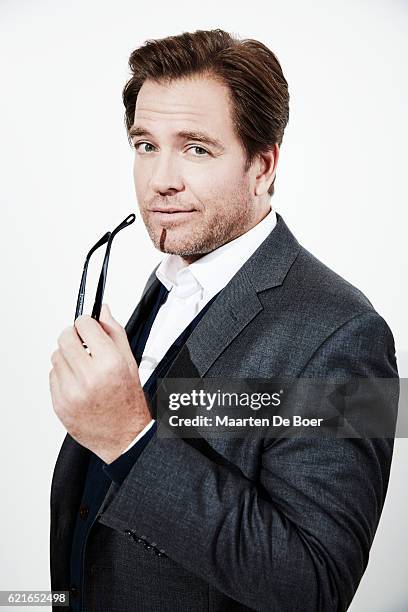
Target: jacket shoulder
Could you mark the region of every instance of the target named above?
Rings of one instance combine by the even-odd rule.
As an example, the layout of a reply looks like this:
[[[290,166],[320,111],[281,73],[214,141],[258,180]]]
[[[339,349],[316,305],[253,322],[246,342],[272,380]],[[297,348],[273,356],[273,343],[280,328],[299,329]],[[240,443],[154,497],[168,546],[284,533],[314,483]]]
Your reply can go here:
[[[264,353],[269,356],[274,368],[282,371],[301,372],[313,356],[320,356],[321,365],[316,363],[316,372],[330,372],[333,365],[344,363],[346,371],[351,371],[350,361],[370,364],[375,359],[380,365],[369,371],[395,373],[395,347],[392,333],[386,322],[361,290],[335,272],[301,245],[297,256],[280,286],[266,291],[260,297],[263,307],[262,330]],[[285,357],[281,364],[277,357],[282,353]],[[392,366],[382,367],[385,360]],[[269,350],[269,343],[274,350]]]
[[[285,280],[286,290],[297,295],[297,302],[301,301],[303,310],[311,319],[320,318],[327,321],[330,326],[337,322],[341,324],[347,320],[367,312],[377,313],[374,306],[364,293],[351,283],[330,268],[305,248],[301,247],[298,255]]]

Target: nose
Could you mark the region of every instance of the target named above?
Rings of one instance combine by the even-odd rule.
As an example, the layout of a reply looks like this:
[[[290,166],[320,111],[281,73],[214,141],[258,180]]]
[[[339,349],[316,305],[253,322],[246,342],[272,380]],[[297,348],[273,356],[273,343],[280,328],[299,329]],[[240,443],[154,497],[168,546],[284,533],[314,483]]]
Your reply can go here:
[[[173,195],[183,190],[184,186],[176,159],[170,154],[161,154],[156,158],[151,179],[151,187],[155,194],[166,195]]]

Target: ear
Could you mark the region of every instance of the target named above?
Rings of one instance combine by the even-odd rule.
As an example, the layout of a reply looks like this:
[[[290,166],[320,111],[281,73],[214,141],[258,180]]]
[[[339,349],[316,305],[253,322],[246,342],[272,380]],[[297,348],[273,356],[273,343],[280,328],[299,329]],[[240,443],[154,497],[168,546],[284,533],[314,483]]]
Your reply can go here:
[[[258,161],[258,172],[256,176],[255,189],[255,195],[260,196],[267,194],[269,188],[276,176],[276,170],[280,151],[279,146],[276,142],[273,147],[267,151],[259,154]]]

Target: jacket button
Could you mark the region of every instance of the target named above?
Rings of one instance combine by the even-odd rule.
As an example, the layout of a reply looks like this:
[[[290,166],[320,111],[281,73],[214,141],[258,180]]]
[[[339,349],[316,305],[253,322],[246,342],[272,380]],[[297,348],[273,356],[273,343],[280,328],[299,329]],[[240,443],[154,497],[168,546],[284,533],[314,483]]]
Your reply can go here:
[[[71,586],[70,589],[70,593],[73,598],[76,599],[79,597],[79,591],[76,586]]]
[[[82,520],[86,520],[88,518],[89,512],[89,508],[87,505],[83,504],[82,504],[79,509],[79,513],[80,517]]]

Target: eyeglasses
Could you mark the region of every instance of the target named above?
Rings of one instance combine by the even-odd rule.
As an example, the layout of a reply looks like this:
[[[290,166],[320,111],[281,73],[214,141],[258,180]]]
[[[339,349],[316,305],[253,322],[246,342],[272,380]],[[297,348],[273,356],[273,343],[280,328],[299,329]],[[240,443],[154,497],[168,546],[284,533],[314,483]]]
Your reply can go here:
[[[87,274],[90,258],[97,249],[107,243],[105,254],[97,288],[96,295],[91,315],[95,320],[99,321],[103,298],[107,274],[110,252],[113,240],[117,233],[134,222],[137,217],[132,213],[111,232],[107,232],[90,250],[87,255],[83,269],[77,302],[74,321],[83,313]]]

